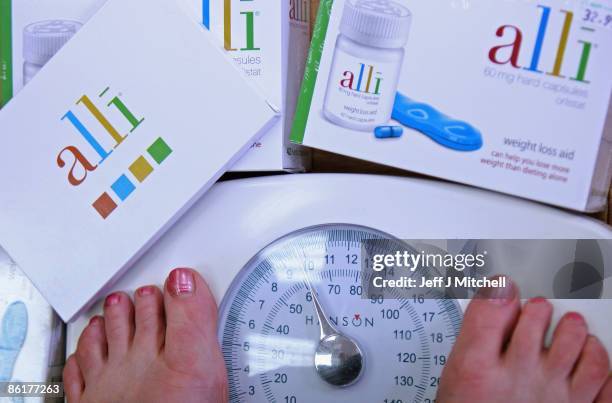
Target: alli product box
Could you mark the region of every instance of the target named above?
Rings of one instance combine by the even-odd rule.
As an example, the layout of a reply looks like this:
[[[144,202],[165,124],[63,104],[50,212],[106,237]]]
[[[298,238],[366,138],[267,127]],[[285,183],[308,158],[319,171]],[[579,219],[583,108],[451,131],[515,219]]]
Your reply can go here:
[[[249,1],[233,0],[195,0],[196,10],[201,10],[202,22],[217,38],[217,42],[228,55],[244,72],[247,79],[257,84],[262,90],[269,101],[281,108],[283,115],[282,120],[259,142],[253,143],[252,148],[257,151],[248,154],[236,164],[235,170],[244,171],[259,171],[283,169],[293,171],[305,171],[309,166],[309,154],[307,149],[289,142],[289,135],[310,44],[310,0],[253,0]]]
[[[21,92],[0,111],[0,147],[6,151],[0,161],[0,244],[23,270],[64,320],[68,321],[137,258],[264,133],[277,123],[278,115],[255,86],[244,80],[242,74],[216,45],[210,33],[188,16],[180,0],[110,0],[78,32]]]
[[[191,18],[204,25],[213,32],[216,42],[243,71],[246,79],[259,86],[266,98],[282,112],[282,119],[263,136],[252,144],[248,153],[232,167],[232,171],[301,171],[309,169],[310,157],[307,149],[291,143],[289,135],[310,43],[310,0],[285,0],[272,2],[265,0],[183,0]],[[107,0],[0,0],[0,107],[11,99],[95,13]]]
[[[291,138],[296,143],[379,163],[495,190],[581,211],[597,211],[605,206],[610,179],[612,123],[605,125],[612,86],[612,76],[609,71],[612,60],[612,0],[516,2],[477,0],[466,2],[427,2],[412,0],[321,0],[310,53]]]

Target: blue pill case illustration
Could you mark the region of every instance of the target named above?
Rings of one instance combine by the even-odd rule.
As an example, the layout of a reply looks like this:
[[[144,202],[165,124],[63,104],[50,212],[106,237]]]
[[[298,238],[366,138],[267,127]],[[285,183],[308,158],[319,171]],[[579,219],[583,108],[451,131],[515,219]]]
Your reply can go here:
[[[451,149],[461,151],[474,151],[478,150],[482,147],[483,143],[482,135],[480,131],[469,123],[446,116],[430,105],[416,101],[398,92],[396,96],[392,114],[392,118],[405,126],[416,130],[424,134],[437,143]]]

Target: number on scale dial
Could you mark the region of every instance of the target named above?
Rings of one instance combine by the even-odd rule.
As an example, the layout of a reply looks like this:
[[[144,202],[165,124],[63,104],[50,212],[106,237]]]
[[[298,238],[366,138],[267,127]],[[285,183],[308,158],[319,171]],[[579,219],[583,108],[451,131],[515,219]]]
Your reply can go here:
[[[221,306],[219,336],[230,382],[230,402],[266,402],[289,403],[318,402],[352,402],[383,403],[434,402],[440,375],[460,326],[462,315],[456,300],[425,298],[421,295],[405,298],[389,299],[377,294],[366,298],[361,279],[361,248],[363,239],[393,239],[388,235],[372,229],[351,225],[324,225],[298,231],[282,238],[265,248],[246,265],[234,281]]]

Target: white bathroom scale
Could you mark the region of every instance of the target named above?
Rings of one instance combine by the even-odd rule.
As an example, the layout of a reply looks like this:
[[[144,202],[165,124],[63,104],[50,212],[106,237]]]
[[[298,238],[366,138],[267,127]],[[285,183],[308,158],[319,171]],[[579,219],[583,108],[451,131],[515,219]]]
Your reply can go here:
[[[433,402],[440,374],[460,327],[465,301],[432,298],[388,299],[364,296],[359,263],[362,239],[376,238],[421,239],[552,239],[611,239],[611,228],[592,219],[511,197],[458,185],[417,179],[369,175],[331,174],[305,174],[262,177],[218,183],[115,284],[113,289],[131,292],[143,285],[156,284],[161,287],[171,268],[190,267],[200,270],[220,304],[219,339],[228,371],[231,402],[273,402],[286,403],[319,402]],[[587,318],[591,331],[612,349],[611,300],[555,300],[555,322],[566,311],[577,310]],[[67,351],[74,351],[79,335],[91,316],[102,312],[101,301],[69,326]],[[612,286],[604,279],[604,290]]]

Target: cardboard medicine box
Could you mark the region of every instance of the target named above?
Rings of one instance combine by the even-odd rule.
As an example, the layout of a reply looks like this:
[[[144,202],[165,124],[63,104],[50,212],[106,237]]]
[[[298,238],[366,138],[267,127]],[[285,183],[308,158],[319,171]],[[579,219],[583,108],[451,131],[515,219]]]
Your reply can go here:
[[[249,152],[230,169],[233,171],[304,171],[310,167],[310,154],[306,148],[292,144],[288,139],[310,42],[310,0],[286,0],[278,1],[256,0],[246,2],[238,0],[183,0],[187,11],[197,21],[203,24],[212,31],[218,43],[245,73],[245,78],[258,85],[271,104],[282,111],[283,119],[259,140],[253,143]],[[8,102],[44,65],[107,0],[0,0],[0,107]],[[218,135],[223,136],[231,135],[231,121],[226,132]]]
[[[259,138],[279,121],[278,113],[255,86],[243,79],[242,73],[217,46],[211,33],[189,17],[181,0],[109,0],[18,95],[0,111],[0,148],[7,151],[0,160],[0,243],[64,320],[68,321],[105,291],[106,287],[134,262]],[[160,79],[170,71],[181,72],[172,80]],[[228,126],[231,121],[233,131],[230,136],[219,137]],[[242,119],[235,119],[235,111],[240,111]]]
[[[313,41],[291,139],[297,143],[378,163],[465,183],[580,211],[597,211],[605,207],[610,180],[612,122],[606,125],[612,82],[612,0],[515,2],[482,0],[466,2],[430,2],[411,0],[321,0]]]
[[[192,0],[197,15],[202,15],[202,22],[214,35],[224,50],[244,72],[246,77],[258,85],[271,103],[279,107],[283,114],[282,121],[267,134],[262,141],[254,144],[253,148],[257,150],[244,157],[234,169],[241,171],[257,171],[276,170],[303,171],[309,168],[310,154],[306,148],[293,144],[288,140],[310,43],[310,0],[254,0],[250,1],[228,0]]]

